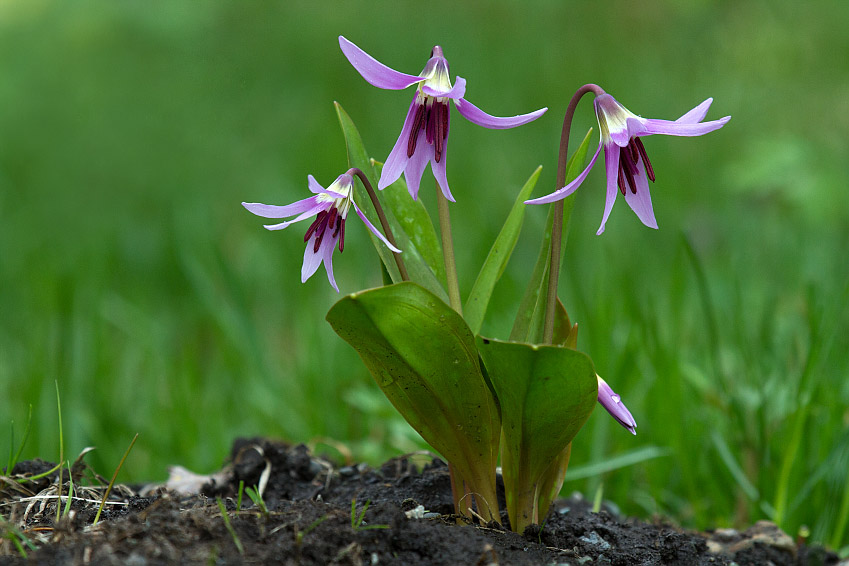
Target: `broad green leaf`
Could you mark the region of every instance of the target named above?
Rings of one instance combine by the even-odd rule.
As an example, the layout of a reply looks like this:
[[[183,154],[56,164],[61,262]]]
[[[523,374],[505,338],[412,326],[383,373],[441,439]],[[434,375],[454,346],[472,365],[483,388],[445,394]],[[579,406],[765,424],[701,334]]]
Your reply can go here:
[[[399,224],[406,234],[443,286],[446,285],[444,262],[442,254],[441,241],[437,235],[430,216],[421,200],[413,200],[410,196],[403,175],[391,185],[382,190],[383,201],[392,211]],[[379,179],[383,166],[381,162],[371,159],[375,177]]]
[[[592,362],[585,354],[560,346],[541,346],[493,340],[477,337],[477,346],[500,404],[502,415],[502,468],[507,500],[508,512],[513,530],[521,533],[526,526],[540,520],[539,512],[542,507],[548,508],[548,495],[540,493],[540,489],[548,489],[543,483],[550,484],[544,476],[552,461],[559,457],[586,421],[595,406],[597,398],[597,381]]]
[[[411,280],[417,282],[447,301],[447,294],[432,270],[395,216],[391,207],[384,206],[384,211],[398,245],[402,252],[402,257]],[[377,178],[359,132],[350,117],[338,103],[334,103],[346,143],[349,167],[358,167],[366,175],[375,191],[377,191]],[[393,282],[401,282],[401,277],[391,251],[371,233],[369,234],[381,259]],[[370,198],[364,187],[355,181],[355,197],[359,206],[374,225],[381,227]]]
[[[388,399],[415,430],[453,465],[468,485],[469,491],[481,495],[489,508],[477,510],[485,517],[492,511],[494,520],[498,518],[494,472],[497,458],[501,423],[495,400],[483,376],[473,335],[463,319],[437,296],[415,283],[405,282],[349,295],[336,303],[327,314],[327,319],[337,334],[354,347]]]
[[[548,274],[553,218],[553,206],[549,206],[549,213],[539,255],[519,308],[510,336],[510,340],[534,343],[539,343],[542,338],[542,328],[544,321],[544,311],[547,295]],[[566,184],[575,179],[583,169],[593,128],[590,128],[576,151],[568,160],[566,170]],[[564,219],[570,215],[575,201],[575,193],[565,199],[564,206]],[[568,238],[568,228],[562,231],[561,256],[558,267],[562,260]]]
[[[475,334],[479,333],[485,316],[490,298],[496,283],[502,274],[511,256],[520,235],[526,206],[523,202],[528,199],[535,186],[543,166],[539,166],[534,172],[519,192],[514,204],[481,269],[470,293],[464,308],[464,316],[471,329]]]

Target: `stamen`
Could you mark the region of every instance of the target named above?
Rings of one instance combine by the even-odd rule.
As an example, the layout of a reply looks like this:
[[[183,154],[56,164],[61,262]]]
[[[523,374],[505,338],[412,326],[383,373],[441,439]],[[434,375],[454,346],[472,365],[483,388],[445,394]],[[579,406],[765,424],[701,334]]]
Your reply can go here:
[[[424,110],[425,112],[424,104],[420,104],[417,108],[412,127],[409,135],[407,153],[408,158],[414,154],[417,143],[418,134],[422,127],[422,123],[424,119]]]
[[[337,229],[339,232],[339,242],[338,247],[340,254],[344,248],[345,224],[345,219],[340,216],[338,222]]]
[[[434,134],[435,126],[433,102],[431,97],[428,97],[427,102],[427,108],[425,120],[425,128],[426,140],[428,144],[433,144],[434,140]]]
[[[441,158],[443,150],[444,133],[443,126],[443,114],[446,110],[443,104],[436,102],[433,109],[434,111],[435,132],[434,147],[435,160],[438,164]]]
[[[626,192],[624,175],[623,174],[623,168],[620,161],[618,169],[617,184],[622,195],[625,196]]]
[[[325,214],[316,230],[316,236],[314,246],[314,252],[317,253],[320,247],[322,241],[325,234],[329,218],[329,214],[325,213]]]
[[[645,166],[647,175],[649,179],[653,182],[655,181],[655,175],[652,166],[645,150],[644,146],[639,137],[634,137],[634,143],[637,148]]]
[[[311,224],[306,233],[304,237],[304,242],[307,242],[312,234],[316,231],[319,225],[327,214],[326,210],[318,213],[315,221]]]
[[[636,165],[631,159],[630,151],[628,151],[626,147],[620,150],[620,168],[624,174],[624,176],[627,181],[632,193],[636,195],[636,186],[634,177],[637,173],[636,169]]]

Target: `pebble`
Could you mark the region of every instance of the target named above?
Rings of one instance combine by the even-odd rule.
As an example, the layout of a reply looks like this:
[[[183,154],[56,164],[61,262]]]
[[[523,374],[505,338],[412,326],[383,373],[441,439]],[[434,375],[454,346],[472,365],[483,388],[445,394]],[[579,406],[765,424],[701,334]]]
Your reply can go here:
[[[595,531],[591,531],[588,536],[582,536],[578,539],[589,545],[596,547],[602,551],[609,550],[612,546],[605,540]]]

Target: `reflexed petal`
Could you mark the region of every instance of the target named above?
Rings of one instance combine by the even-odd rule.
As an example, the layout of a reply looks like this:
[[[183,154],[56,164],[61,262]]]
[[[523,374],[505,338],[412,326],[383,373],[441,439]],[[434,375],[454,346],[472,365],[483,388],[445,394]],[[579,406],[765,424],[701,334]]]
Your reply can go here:
[[[352,201],[353,206],[356,213],[370,231],[377,237],[392,251],[397,253],[401,253],[401,251],[391,244],[383,235],[367,218],[361,211],[354,201]]]
[[[422,86],[422,92],[427,95],[435,97],[441,97],[453,99],[460,99],[465,95],[466,81],[461,77],[456,77],[456,83],[450,91],[443,91],[432,88],[426,84]]]
[[[367,82],[379,88],[394,90],[399,90],[422,81],[422,77],[407,74],[396,71],[379,62],[344,37],[339,35],[339,45],[348,60]]]
[[[689,123],[673,121],[653,119],[648,119],[642,120],[639,128],[640,132],[631,134],[641,136],[655,134],[660,134],[678,136],[700,136],[718,129],[725,125],[730,119],[730,115],[718,120],[696,123]],[[630,129],[633,119],[629,119],[629,129]]]
[[[524,201],[525,204],[545,204],[557,201],[567,197],[575,191],[582,183],[595,163],[602,147],[601,141],[594,155],[587,166],[582,173],[571,182],[564,187],[546,196],[535,199]]]
[[[634,180],[637,187],[636,195],[629,190],[626,190],[625,197],[626,201],[644,225],[656,229],[658,228],[652,206],[650,195],[649,183],[645,171],[645,167],[641,159],[638,168],[638,174],[634,176]]]
[[[712,98],[708,98],[703,102],[675,121],[679,123],[699,123],[704,119],[713,100]]]
[[[400,134],[392,150],[387,158],[381,173],[378,185],[379,191],[395,182],[405,170],[408,161],[407,152],[409,138],[417,108],[416,99],[415,93]]]
[[[546,107],[531,113],[510,117],[496,117],[488,114],[477,107],[465,99],[455,100],[455,105],[458,111],[468,120],[480,126],[492,129],[504,129],[511,128],[531,122],[544,114],[547,110]]]
[[[416,201],[422,176],[427,163],[433,159],[434,155],[434,147],[426,142],[426,134],[423,128],[418,134],[416,149],[414,153],[409,159],[406,165],[405,172],[405,177],[410,195]]]
[[[273,205],[269,205],[258,203],[249,203],[243,202],[242,204],[247,210],[256,215],[267,218],[283,218],[297,214],[308,212],[312,215],[323,209],[324,205],[317,202],[317,197],[310,197],[291,204],[283,206]]]
[[[316,271],[322,260],[322,256],[318,253],[313,251],[316,236],[314,233],[307,243],[306,246],[302,268],[301,279],[302,283],[306,282]],[[331,238],[327,238],[329,241]]]
[[[597,231],[597,235],[603,234],[605,226],[617,196],[618,190],[617,182],[618,174],[620,147],[615,144],[607,144],[605,147],[605,161],[607,181],[607,187],[604,214],[599,230]]]
[[[308,176],[308,187],[311,192],[318,194],[325,192],[325,190],[316,180],[310,173]]]
[[[319,251],[317,255],[320,255],[324,263],[329,282],[338,294],[339,290],[333,273],[332,260],[332,256],[339,236],[333,237],[327,234],[325,239],[322,242]]]
[[[441,189],[443,194],[448,201],[452,202],[456,202],[456,201],[451,192],[447,180],[446,169],[447,151],[443,151],[442,158],[438,163],[433,159],[431,159],[431,168],[435,178]],[[445,141],[447,147],[447,138]]]

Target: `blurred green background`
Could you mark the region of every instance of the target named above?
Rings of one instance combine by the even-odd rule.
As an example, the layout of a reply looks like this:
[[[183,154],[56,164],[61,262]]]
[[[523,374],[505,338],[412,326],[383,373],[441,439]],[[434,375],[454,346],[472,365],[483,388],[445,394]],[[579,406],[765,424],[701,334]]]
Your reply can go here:
[[[763,517],[773,519],[794,536],[806,524],[814,540],[846,546],[849,509],[849,259],[849,159],[849,2],[487,2],[485,8],[454,2],[0,2],[0,427],[13,423],[17,446],[32,404],[32,431],[22,456],[58,459],[55,381],[60,389],[67,453],[98,446],[88,459],[101,474],[111,474],[135,432],[141,435],[120,478],[125,481],[163,480],[171,463],[208,473],[221,465],[236,435],[272,435],[339,455],[329,444],[342,442],[356,459],[373,463],[423,445],[382,397],[355,352],[333,334],[323,315],[338,298],[321,270],[303,286],[299,278],[304,226],[268,233],[239,202],[287,203],[305,197],[308,173],[326,185],[347,168],[345,148],[332,103],[336,100],[352,115],[372,156],[383,161],[396,139],[413,93],[376,90],[360,78],[338,49],[341,33],[384,63],[417,75],[435,42],[441,44],[455,74],[467,78],[467,99],[494,115],[514,115],[549,106],[544,118],[515,130],[486,131],[454,115],[447,174],[458,203],[451,208],[464,297],[518,190],[537,165],[545,165],[535,197],[553,191],[560,124],[571,93],[585,82],[597,82],[632,111],[647,117],[675,119],[710,95],[716,99],[707,119],[733,115],[725,129],[700,138],[651,137],[645,142],[658,176],[652,193],[660,231],[645,229],[622,201],[615,206],[604,236],[595,236],[604,205],[603,168],[597,167],[579,191],[560,294],[581,331],[579,343],[636,416],[639,435],[633,438],[599,409],[576,439],[567,491],[602,492],[630,515],[666,514],[688,527],[743,526]],[[546,209],[530,209],[515,255],[497,290],[483,333],[505,338],[537,249]],[[377,263],[364,229],[352,223],[345,252],[334,259],[342,294],[380,283]],[[588,98],[579,109],[574,134],[578,139],[595,121]],[[422,191],[425,204],[435,211],[429,170]]]

